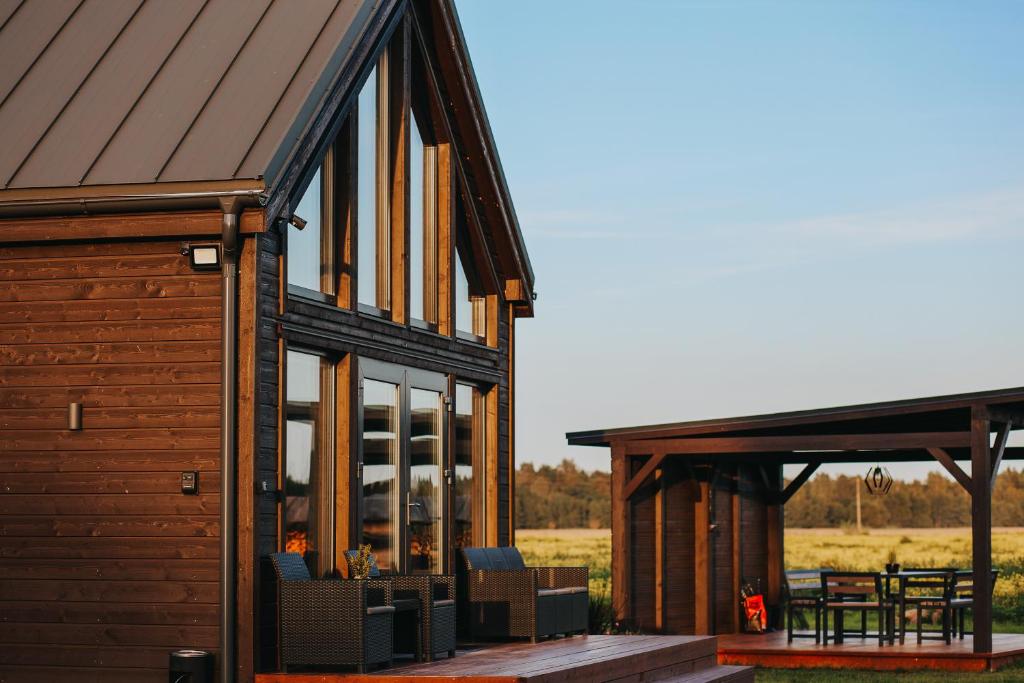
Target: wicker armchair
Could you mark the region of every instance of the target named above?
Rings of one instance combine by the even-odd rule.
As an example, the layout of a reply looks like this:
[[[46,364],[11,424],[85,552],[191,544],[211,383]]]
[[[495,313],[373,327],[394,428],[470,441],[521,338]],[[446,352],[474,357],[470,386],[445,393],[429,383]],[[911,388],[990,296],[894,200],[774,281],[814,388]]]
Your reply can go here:
[[[405,600],[413,600],[418,603],[420,618],[417,658],[428,661],[443,653],[450,657],[455,657],[456,641],[455,629],[456,624],[455,577],[450,575],[382,575],[375,561],[375,557],[370,554],[370,577],[379,577],[390,582],[395,603]],[[351,575],[352,563],[358,551],[348,549],[345,554]]]
[[[464,548],[460,550],[458,582],[461,625],[467,636],[473,639],[520,637],[529,637],[533,643],[539,638],[559,634],[586,633],[588,624],[589,599],[587,567],[527,567],[517,549],[513,547],[496,548]]]
[[[312,580],[301,555],[294,553],[275,553],[271,558],[278,579],[279,593],[281,667],[286,672],[289,666],[356,666],[361,674],[371,665],[380,664],[390,665],[392,658],[392,629],[394,608],[391,604],[391,586],[386,582],[359,580]]]

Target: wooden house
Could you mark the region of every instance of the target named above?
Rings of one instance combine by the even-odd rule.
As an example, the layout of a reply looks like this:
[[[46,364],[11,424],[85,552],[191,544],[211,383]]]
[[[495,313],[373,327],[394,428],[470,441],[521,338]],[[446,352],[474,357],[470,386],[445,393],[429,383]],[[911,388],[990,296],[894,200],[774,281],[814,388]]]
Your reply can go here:
[[[370,541],[385,568],[416,572],[451,571],[455,547],[513,542],[514,321],[533,315],[533,275],[452,0],[0,0],[0,681],[166,681],[169,651],[185,647],[214,651],[220,680],[247,680],[276,667],[276,611],[266,556],[284,548],[300,551],[320,575],[339,569],[345,549]]]

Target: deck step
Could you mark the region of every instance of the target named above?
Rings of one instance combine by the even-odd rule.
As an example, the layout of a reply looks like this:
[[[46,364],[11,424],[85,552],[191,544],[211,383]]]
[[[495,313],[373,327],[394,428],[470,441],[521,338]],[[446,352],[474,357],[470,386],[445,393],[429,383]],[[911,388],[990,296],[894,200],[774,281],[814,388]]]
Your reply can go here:
[[[752,683],[756,680],[754,667],[729,665],[716,665],[662,680],[658,683]]]

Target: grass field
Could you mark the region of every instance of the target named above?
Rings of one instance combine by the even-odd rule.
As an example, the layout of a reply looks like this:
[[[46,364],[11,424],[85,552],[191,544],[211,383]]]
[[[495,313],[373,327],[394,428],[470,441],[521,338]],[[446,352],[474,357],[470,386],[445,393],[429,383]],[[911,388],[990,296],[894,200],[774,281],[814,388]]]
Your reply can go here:
[[[788,529],[785,536],[786,568],[808,568],[829,567],[852,570],[881,570],[892,552],[903,566],[948,566],[969,567],[971,563],[970,529],[874,529],[862,534],[833,529]],[[545,565],[586,565],[590,567],[590,590],[592,596],[610,598],[611,535],[608,529],[547,529],[543,530],[516,530],[516,542],[528,564]],[[998,528],[993,530],[993,565],[1001,570],[994,593],[995,631],[1024,633],[1024,528]],[[888,673],[812,670],[765,670],[757,672],[757,680],[770,683],[825,681],[840,683],[877,683],[896,680],[912,683],[955,683],[978,680],[993,683],[1024,680],[1024,667],[1014,667],[997,673],[959,676],[946,673]]]

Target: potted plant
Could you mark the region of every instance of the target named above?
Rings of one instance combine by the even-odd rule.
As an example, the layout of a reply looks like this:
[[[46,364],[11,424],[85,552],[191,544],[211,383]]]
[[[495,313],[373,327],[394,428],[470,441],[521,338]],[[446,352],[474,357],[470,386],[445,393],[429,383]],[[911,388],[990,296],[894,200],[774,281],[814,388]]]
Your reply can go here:
[[[371,553],[371,546],[367,544],[359,546],[357,554],[350,562],[350,570],[351,578],[356,579],[365,579],[369,577],[370,571],[372,566]]]
[[[900,568],[900,564],[897,561],[895,550],[890,550],[888,556],[888,561],[885,566],[886,572],[890,574],[897,574]]]

